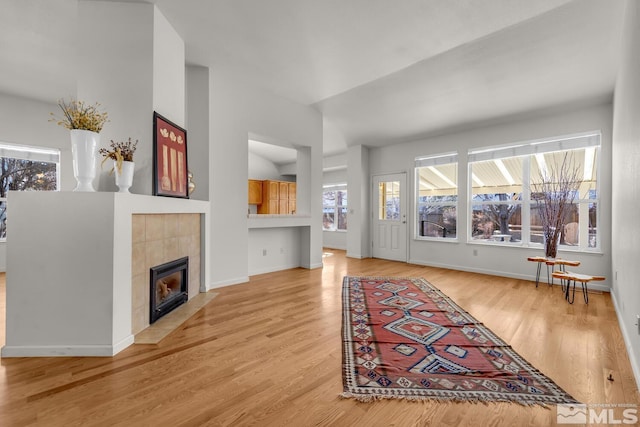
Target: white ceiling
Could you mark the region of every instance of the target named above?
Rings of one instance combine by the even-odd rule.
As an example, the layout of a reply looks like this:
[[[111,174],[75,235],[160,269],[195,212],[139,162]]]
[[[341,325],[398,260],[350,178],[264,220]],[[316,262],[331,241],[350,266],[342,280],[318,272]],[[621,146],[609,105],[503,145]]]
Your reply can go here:
[[[503,120],[564,105],[585,104],[611,99],[617,70],[624,1],[599,0],[267,0],[152,0],[185,40],[187,62],[213,67],[222,65],[244,75],[248,83],[258,85],[288,99],[317,108],[325,115],[325,155],[343,153],[348,145],[381,146]],[[74,93],[74,23],[77,13],[76,0],[0,0],[0,91],[50,101]]]
[[[249,139],[248,142],[248,149],[251,153],[268,160],[277,166],[282,166],[288,164],[295,163],[297,160],[297,153],[296,149]]]

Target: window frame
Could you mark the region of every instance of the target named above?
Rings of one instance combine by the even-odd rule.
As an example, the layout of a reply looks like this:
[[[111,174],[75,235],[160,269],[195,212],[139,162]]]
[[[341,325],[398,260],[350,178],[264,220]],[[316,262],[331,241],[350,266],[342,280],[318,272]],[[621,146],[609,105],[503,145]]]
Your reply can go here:
[[[8,158],[27,161],[43,163],[50,163],[55,164],[56,171],[55,176],[55,191],[60,191],[60,150],[55,148],[39,147],[20,144],[7,143],[0,141],[0,158]],[[0,203],[4,202],[6,215],[8,215],[8,197],[0,197]],[[6,237],[0,237],[0,242],[6,242]],[[24,191],[22,190],[10,190],[13,191]],[[44,191],[42,190],[33,190],[36,191]]]
[[[323,186],[323,202],[322,206],[323,210],[323,218],[325,208],[332,208],[334,213],[333,227],[329,228],[324,228],[324,220],[323,223],[323,232],[340,232],[345,233],[348,229],[348,222],[343,230],[338,228],[338,224],[339,210],[345,209],[348,214],[348,193],[346,184],[335,184],[333,185],[327,185]],[[336,192],[340,191],[347,194],[347,204],[338,204],[338,198],[336,197],[333,205],[328,205],[324,203],[324,193],[331,191]]]
[[[415,217],[413,224],[413,239],[420,241],[430,241],[459,242],[460,238],[460,231],[458,215],[460,206],[459,187],[459,164],[458,151],[417,157],[414,161],[414,203],[413,210]],[[446,165],[455,165],[455,201],[438,201],[420,202],[420,169]],[[437,236],[428,236],[420,234],[421,222],[422,222],[420,209],[425,206],[446,207],[454,206],[456,212],[455,219],[455,226],[456,232],[455,237]]]
[[[602,249],[602,237],[599,233],[595,235],[596,241],[593,247],[589,246],[590,235],[588,219],[585,227],[581,218],[588,217],[590,204],[595,204],[595,230],[601,230],[600,224],[602,219],[600,214],[602,201],[601,190],[602,135],[600,131],[586,132],[499,146],[472,149],[468,150],[467,207],[467,243],[474,244],[532,248],[543,248],[543,243],[531,242],[531,216],[532,208],[536,206],[536,202],[531,196],[531,163],[535,154],[541,154],[594,148],[595,154],[594,166],[595,182],[595,198],[590,198],[589,190],[585,195],[580,194],[572,202],[577,205],[578,217],[579,236],[586,235],[586,239],[579,238],[578,245],[560,244],[559,249],[565,251],[600,253]],[[474,207],[484,204],[473,200],[473,192],[472,167],[474,163],[489,159],[492,152],[497,153],[496,158],[504,159],[522,156],[521,224],[521,238],[519,242],[484,240],[473,239],[473,217]],[[514,154],[509,156],[505,154],[510,152]]]

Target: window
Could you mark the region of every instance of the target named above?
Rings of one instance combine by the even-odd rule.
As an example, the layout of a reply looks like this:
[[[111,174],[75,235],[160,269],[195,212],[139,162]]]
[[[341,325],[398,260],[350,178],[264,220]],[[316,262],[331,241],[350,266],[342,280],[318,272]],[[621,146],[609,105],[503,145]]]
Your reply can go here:
[[[325,187],[323,194],[323,231],[347,231],[347,194],[346,185],[334,185],[336,186]]]
[[[597,176],[600,141],[600,133],[586,133],[545,140],[534,141],[515,145],[474,150],[469,152],[469,168],[471,240],[477,242],[499,242],[503,244],[534,246],[542,243],[542,227],[539,213],[542,206],[536,190],[542,179],[550,170],[558,170],[563,162],[569,165],[569,169],[576,173],[581,184],[574,196],[574,202],[565,213],[564,226],[560,238],[560,247],[589,250],[599,247],[597,226],[599,198]]]
[[[401,199],[400,192],[400,181],[385,181],[378,183],[378,204],[379,208],[378,215],[378,220],[390,220],[397,221],[400,217],[400,203]]]
[[[0,143],[0,241],[5,241],[7,233],[7,191],[53,191],[58,189],[59,175],[58,167],[59,161],[59,150],[47,149]]]
[[[448,153],[439,155],[419,158],[415,159],[415,165],[417,221],[415,237],[420,238],[453,239],[457,238],[457,205],[458,197],[457,174],[457,153]]]
[[[472,223],[471,236],[472,240],[488,240],[514,242],[521,242],[522,199],[523,177],[522,179],[523,158],[519,157],[474,162],[471,165],[471,179],[473,183],[471,187],[471,217]]]

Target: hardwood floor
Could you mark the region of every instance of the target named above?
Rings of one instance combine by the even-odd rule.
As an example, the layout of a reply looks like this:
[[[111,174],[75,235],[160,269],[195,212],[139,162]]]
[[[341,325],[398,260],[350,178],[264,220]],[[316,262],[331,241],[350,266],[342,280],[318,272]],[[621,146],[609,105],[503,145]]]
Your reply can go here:
[[[517,352],[580,401],[593,404],[640,404],[635,382],[609,294],[591,294],[588,307],[577,295],[575,305],[567,305],[558,287],[540,286],[537,290],[533,282],[371,259],[348,259],[342,251],[327,250],[334,254],[324,258],[324,268],[315,270],[295,269],[251,277],[251,282],[218,289],[219,295],[158,345],[134,345],[112,358],[28,358],[2,359],[0,369],[0,426],[213,426],[224,425],[297,426],[320,425],[353,426],[499,426],[545,426],[556,424],[556,408],[527,407],[512,403],[479,404],[391,401],[364,403],[338,398],[341,391],[341,287],[343,275],[423,276],[515,348]],[[4,277],[0,278],[1,342],[4,342]],[[615,381],[606,380],[611,373]]]

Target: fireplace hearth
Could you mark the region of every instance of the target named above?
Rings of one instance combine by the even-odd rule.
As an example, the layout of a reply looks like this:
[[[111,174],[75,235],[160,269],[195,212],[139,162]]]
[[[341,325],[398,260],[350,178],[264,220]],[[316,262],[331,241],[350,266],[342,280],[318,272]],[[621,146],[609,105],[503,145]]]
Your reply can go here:
[[[157,266],[150,268],[150,325],[188,300],[188,281],[189,257],[185,257]]]

